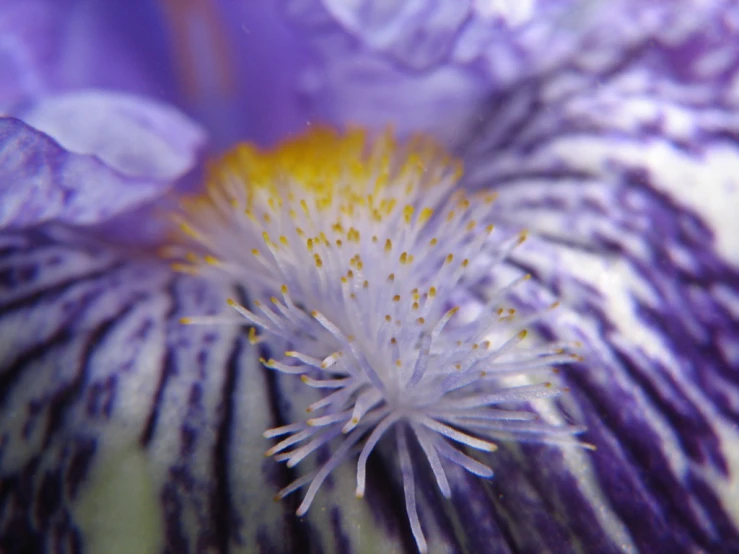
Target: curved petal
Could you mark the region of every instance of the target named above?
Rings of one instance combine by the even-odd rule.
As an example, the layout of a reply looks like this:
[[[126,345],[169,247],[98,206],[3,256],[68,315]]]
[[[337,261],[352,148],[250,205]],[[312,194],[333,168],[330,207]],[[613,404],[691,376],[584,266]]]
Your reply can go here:
[[[28,227],[51,220],[70,223],[91,224],[105,221],[113,216],[159,197],[171,186],[172,182],[149,179],[139,179],[120,174],[103,163],[96,156],[76,154],[65,150],[45,134],[14,118],[1,118],[0,126],[0,227],[11,228]]]
[[[102,90],[82,90],[71,93],[49,96],[16,115],[28,125],[50,136],[64,148],[77,154],[94,155],[115,171],[134,178],[158,180],[174,180],[190,170],[196,163],[198,154],[206,139],[205,131],[197,124],[172,107],[144,97]]]

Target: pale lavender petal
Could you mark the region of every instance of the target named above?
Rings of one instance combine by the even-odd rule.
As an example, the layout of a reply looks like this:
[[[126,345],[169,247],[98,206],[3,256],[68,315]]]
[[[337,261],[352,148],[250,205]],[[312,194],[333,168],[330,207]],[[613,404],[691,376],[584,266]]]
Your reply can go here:
[[[76,92],[49,96],[16,115],[27,124],[48,135],[64,148],[74,153],[94,155],[115,171],[132,177],[162,180],[174,180],[192,168],[206,137],[203,129],[174,108],[147,98],[102,90],[84,90]]]
[[[139,179],[124,175],[110,168],[94,156],[71,153],[60,146],[46,135],[13,118],[1,118],[0,123],[0,227],[21,228],[52,220],[70,223],[91,224],[102,222],[120,213],[157,198],[171,187],[172,182],[152,179]]]

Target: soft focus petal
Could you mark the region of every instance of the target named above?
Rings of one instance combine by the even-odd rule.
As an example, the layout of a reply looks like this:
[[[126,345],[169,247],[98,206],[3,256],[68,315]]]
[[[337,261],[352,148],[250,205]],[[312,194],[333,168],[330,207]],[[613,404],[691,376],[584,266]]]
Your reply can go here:
[[[284,0],[283,7],[286,16],[309,37],[317,60],[305,69],[305,94],[313,113],[340,125],[350,122],[376,127],[391,123],[402,132],[426,130],[453,147],[465,139],[465,131],[480,120],[479,101],[493,94],[516,90],[530,78],[565,68],[573,57],[581,57],[584,63],[595,63],[625,54],[632,45],[646,41],[659,29],[676,27],[676,14],[690,14],[697,20],[710,4],[698,1],[660,2],[579,0],[510,2],[506,1],[439,1],[377,2],[373,1],[341,2],[330,0]]]
[[[156,5],[146,0],[133,3],[119,0],[107,2],[92,2],[84,0],[3,0],[0,6],[0,68],[4,77],[0,86],[0,113],[30,100],[35,100],[53,92],[95,86],[161,95],[171,95],[171,69],[167,68],[166,49],[162,29],[158,27],[158,15]]]
[[[287,25],[277,3],[270,0],[239,2],[228,0],[193,0],[185,2],[177,0],[161,0],[179,85],[179,93],[175,103],[202,121],[207,123],[217,149],[229,148],[235,141],[248,139],[263,145],[270,145],[290,134],[299,132],[312,121],[302,90],[306,87],[305,71],[311,60],[306,37]]]
[[[196,162],[197,155],[205,141],[205,132],[200,126],[170,106],[142,97],[99,90],[86,90],[48,97],[16,115],[27,124],[48,135],[67,150],[80,154],[93,154],[112,169],[130,177],[162,180],[174,180],[190,170]]]

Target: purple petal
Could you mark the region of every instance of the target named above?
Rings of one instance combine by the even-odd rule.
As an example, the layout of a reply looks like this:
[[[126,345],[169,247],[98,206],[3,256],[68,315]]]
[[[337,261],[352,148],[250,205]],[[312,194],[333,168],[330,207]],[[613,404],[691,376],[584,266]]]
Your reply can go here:
[[[222,552],[237,550],[293,553],[309,545],[349,552],[371,543],[384,552],[412,544],[399,528],[392,495],[381,489],[368,495],[368,503],[354,498],[355,472],[350,466],[336,472],[318,500],[325,508],[301,520],[294,516],[298,498],[273,503],[275,493],[297,477],[263,456],[269,442],[261,436],[264,429],[283,424],[291,408],[280,397],[292,383],[281,383],[257,361],[270,353],[251,345],[242,327],[187,326],[179,322],[182,316],[222,311],[224,293],[193,277],[173,274],[157,260],[123,258],[122,253],[76,231],[48,226],[36,230],[0,235],[0,525],[0,549],[11,551],[106,551],[113,540],[123,551]]]
[[[162,540],[174,551],[226,550],[228,544],[242,543],[250,550],[266,535],[279,550],[285,550],[284,541],[293,540],[282,531],[285,506],[270,501],[277,490],[262,475],[264,441],[260,430],[272,424],[272,413],[259,376],[244,370],[256,366],[255,353],[239,328],[218,331],[181,325],[179,318],[194,311],[214,310],[222,304],[220,296],[192,278],[173,275],[159,262],[123,260],[115,251],[67,231],[49,229],[25,234],[4,234],[0,248],[0,325],[2,340],[0,367],[0,471],[4,489],[0,501],[0,549],[62,550],[72,543],[94,552],[116,539],[136,551],[149,551]],[[258,509],[264,514],[255,522]]]
[[[555,512],[575,534],[602,545],[621,535],[639,551],[732,551],[739,547],[736,470],[739,447],[739,359],[736,354],[739,277],[734,209],[739,203],[734,173],[739,161],[735,138],[739,125],[730,86],[739,74],[736,29],[719,10],[714,14],[675,14],[662,33],[631,43],[623,56],[594,56],[585,51],[557,70],[493,97],[487,117],[467,144],[471,186],[496,187],[500,193],[496,211],[502,223],[532,231],[533,237],[511,260],[518,269],[533,273],[540,285],[537,295],[521,300],[529,305],[561,297],[568,308],[544,330],[550,335],[581,339],[589,346],[585,366],[568,372],[574,403],[568,410],[590,428],[585,438],[599,448],[580,462],[569,462],[545,449],[527,449],[527,458],[502,462],[507,471],[526,471],[543,500],[562,507]]]
[[[7,110],[23,102],[63,90],[99,86],[160,95],[170,88],[171,69],[165,66],[166,52],[162,29],[157,27],[158,17],[156,6],[148,2],[138,2],[135,7],[129,2],[112,1],[103,3],[92,3],[81,0],[4,0],[0,14],[0,64],[4,77],[0,86],[0,110]]]

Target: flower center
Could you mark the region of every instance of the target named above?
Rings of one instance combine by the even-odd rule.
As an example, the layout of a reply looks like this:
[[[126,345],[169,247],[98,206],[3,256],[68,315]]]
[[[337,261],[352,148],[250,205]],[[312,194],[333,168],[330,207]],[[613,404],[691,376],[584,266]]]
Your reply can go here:
[[[179,269],[250,284],[250,291],[267,298],[287,291],[309,311],[316,307],[340,329],[350,329],[359,318],[363,321],[362,332],[352,333],[358,340],[373,339],[384,327],[410,325],[428,327],[427,317],[443,308],[434,299],[448,295],[492,230],[492,225],[480,226],[477,222],[489,217],[490,193],[473,203],[454,187],[462,173],[461,164],[428,138],[417,136],[399,144],[389,132],[373,138],[358,129],[343,134],[321,127],[271,150],[260,150],[250,145],[239,145],[211,168],[205,193],[182,201],[182,211],[176,218],[188,249],[179,251]]]
[[[246,286],[253,301],[249,307],[228,301],[238,314],[267,335],[283,339],[292,348],[277,359],[262,360],[268,368],[300,376],[313,400],[310,417],[264,433],[269,438],[286,436],[267,452],[292,467],[330,443],[337,448],[314,476],[301,478],[281,492],[281,496],[310,484],[297,514],[304,515],[328,473],[358,450],[357,495],[364,495],[367,458],[389,429],[395,430],[408,517],[420,551],[427,548],[417,515],[408,435],[422,447],[444,496],[452,494],[441,458],[482,476],[490,477],[493,470],[463,453],[454,443],[491,453],[497,446],[488,439],[538,435],[540,441],[573,443],[581,427],[554,428],[536,420],[535,414],[497,406],[559,395],[563,390],[547,382],[506,387],[506,378],[551,372],[551,366],[576,359],[562,343],[530,349],[518,348],[526,336],[525,325],[536,318],[522,319],[503,307],[509,288],[528,279],[522,274],[467,318],[457,318],[460,281],[471,280],[475,260],[484,252],[488,272],[526,237],[520,233],[496,244],[489,241],[492,194],[469,200],[458,186],[462,166],[430,140],[419,136],[398,144],[389,132],[373,138],[358,130],[343,134],[318,128],[273,150],[262,151],[247,145],[237,147],[211,168],[206,192],[183,200],[177,219],[181,232],[178,269]],[[220,316],[189,318],[189,322],[233,324],[235,320]]]

